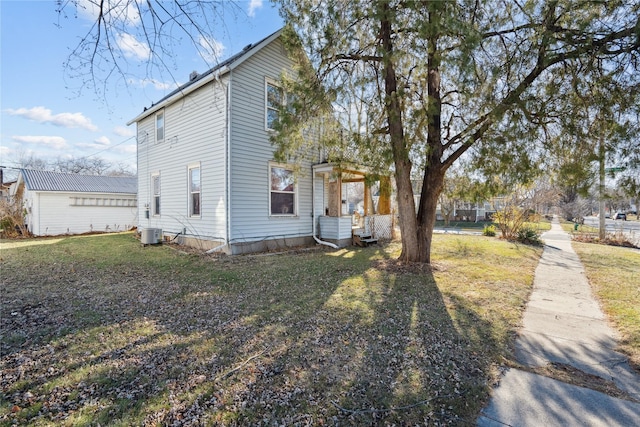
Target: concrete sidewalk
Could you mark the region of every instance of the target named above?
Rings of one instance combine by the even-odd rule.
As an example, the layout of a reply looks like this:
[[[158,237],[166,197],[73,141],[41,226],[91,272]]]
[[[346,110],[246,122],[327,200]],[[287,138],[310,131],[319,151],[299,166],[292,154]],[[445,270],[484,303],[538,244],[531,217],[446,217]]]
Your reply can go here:
[[[546,244],[535,274],[533,291],[525,311],[522,328],[516,342],[516,358],[520,364],[530,367],[542,367],[551,362],[570,365],[582,371],[614,382],[617,387],[640,402],[640,377],[631,370],[625,356],[615,351],[617,335],[610,327],[592,294],[581,262],[572,248],[569,236],[554,219],[551,230],[541,236]],[[516,369],[508,369],[493,392],[491,400],[476,423],[481,426],[640,426],[640,403],[615,398],[599,392]]]

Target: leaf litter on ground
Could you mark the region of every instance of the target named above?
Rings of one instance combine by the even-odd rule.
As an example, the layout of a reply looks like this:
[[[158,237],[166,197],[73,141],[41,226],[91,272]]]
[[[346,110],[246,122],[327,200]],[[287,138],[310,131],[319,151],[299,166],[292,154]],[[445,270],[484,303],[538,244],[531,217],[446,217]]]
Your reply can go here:
[[[529,291],[540,250],[482,237],[436,236],[434,268],[398,265],[399,245],[337,250],[299,250],[264,256],[211,257],[196,252],[159,247],[142,248],[131,234],[64,241],[55,245],[5,251],[2,262],[3,278],[1,333],[0,424],[185,425],[448,425],[473,424],[497,375],[500,358],[510,356],[512,341]],[[470,273],[469,260],[479,263]]]

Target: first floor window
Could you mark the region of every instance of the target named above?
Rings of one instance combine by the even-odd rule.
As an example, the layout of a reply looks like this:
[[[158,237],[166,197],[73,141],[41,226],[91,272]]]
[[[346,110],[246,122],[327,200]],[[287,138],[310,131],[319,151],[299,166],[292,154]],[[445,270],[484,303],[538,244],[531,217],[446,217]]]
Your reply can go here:
[[[201,180],[200,169],[199,165],[197,166],[193,166],[189,168],[189,216],[200,216],[201,212]]]
[[[274,165],[270,165],[270,215],[296,215],[296,184],[293,170],[287,168],[282,166]]]
[[[152,189],[153,193],[152,208],[152,215],[160,215],[160,175],[155,173],[152,177]]]

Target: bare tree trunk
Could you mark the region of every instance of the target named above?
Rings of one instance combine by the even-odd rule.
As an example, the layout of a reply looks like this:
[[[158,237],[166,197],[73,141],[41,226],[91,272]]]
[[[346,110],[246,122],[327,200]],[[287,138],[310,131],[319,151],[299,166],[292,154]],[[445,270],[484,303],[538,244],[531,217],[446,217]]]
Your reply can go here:
[[[397,88],[397,79],[393,59],[393,50],[389,3],[385,1],[379,5],[380,19],[380,36],[383,50],[382,54],[384,63],[383,71],[385,88],[385,106],[387,114],[389,134],[391,142],[395,167],[395,176],[397,188],[399,215],[399,223],[401,231],[402,247],[402,253],[400,259],[405,262],[416,262],[421,261],[420,257],[421,247],[419,240],[417,220],[415,213],[415,205],[411,183],[411,163],[408,150],[405,141],[402,117],[402,109],[398,99]]]
[[[441,135],[441,113],[442,109],[440,89],[440,79],[438,51],[438,34],[434,34],[429,37],[427,61],[428,72],[427,76],[429,120],[427,126],[427,155],[419,208],[417,215],[419,244],[421,254],[419,262],[431,263],[431,254],[433,230],[435,225],[438,200],[443,187],[446,168],[441,162],[443,151]],[[433,11],[429,16],[429,21],[433,20]]]
[[[444,179],[444,170],[437,168],[426,170],[423,182],[423,188],[420,200],[418,215],[418,235],[419,239],[421,256],[418,262],[431,263],[431,255],[433,231],[435,225],[438,200],[442,187]]]

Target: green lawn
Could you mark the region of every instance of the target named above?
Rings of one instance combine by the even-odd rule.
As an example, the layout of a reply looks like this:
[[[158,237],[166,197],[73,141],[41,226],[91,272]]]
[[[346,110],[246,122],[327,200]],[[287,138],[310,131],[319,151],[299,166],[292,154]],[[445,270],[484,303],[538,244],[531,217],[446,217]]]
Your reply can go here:
[[[630,357],[630,361],[636,370],[640,373],[640,250],[603,245],[574,242],[573,246],[583,263],[590,283],[605,312],[615,325],[622,337],[619,349]]]
[[[450,221],[448,225],[443,221],[436,221],[435,227],[436,229],[456,231],[473,232],[482,232],[485,226],[497,225],[491,221],[480,221],[476,222],[458,221]],[[541,233],[550,229],[550,222],[543,219],[542,221],[525,223],[525,226],[535,230]]]
[[[288,425],[356,424],[437,425],[474,423],[504,360],[511,357],[511,349],[541,250],[481,236],[434,235],[433,269],[396,264],[399,244],[357,249],[299,251],[286,254],[227,257],[220,258],[191,254],[166,246],[142,247],[132,234],[115,235],[47,240],[10,249],[2,243],[1,363],[0,425],[165,425],[192,419],[203,423],[231,425],[281,424]]]

